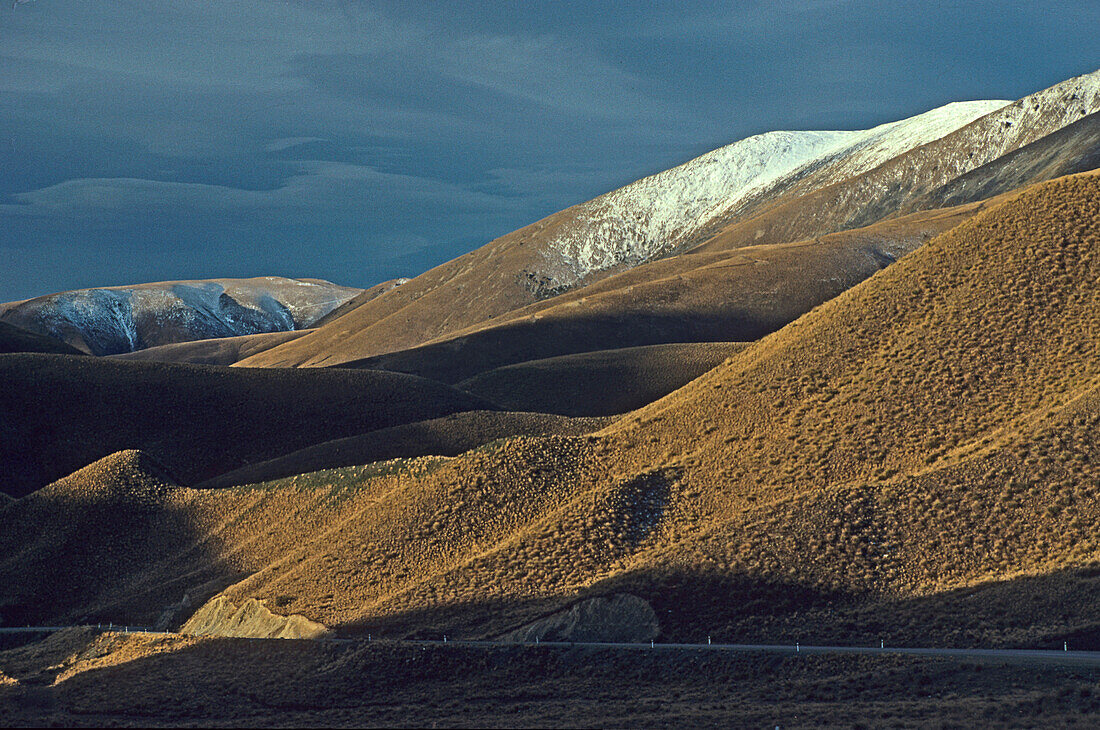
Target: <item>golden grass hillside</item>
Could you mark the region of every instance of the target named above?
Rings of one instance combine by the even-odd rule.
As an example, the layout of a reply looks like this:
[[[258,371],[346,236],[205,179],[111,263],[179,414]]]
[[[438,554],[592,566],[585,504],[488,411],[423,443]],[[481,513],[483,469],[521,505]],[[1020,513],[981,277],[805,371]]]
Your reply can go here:
[[[664,639],[789,640],[874,641],[882,631],[890,641],[988,646],[1049,645],[1066,637],[1100,646],[1100,548],[1096,536],[1100,405],[1100,175],[1080,175],[1036,186],[947,232],[861,284],[731,358],[689,385],[589,437],[524,437],[486,445],[454,459],[427,458],[332,470],[217,491],[176,491],[210,571],[194,577],[196,587],[236,581],[220,593],[235,603],[254,597],[281,614],[295,613],[339,630],[397,634],[497,635],[585,596],[631,591],[654,604]],[[197,564],[194,555],[156,569],[183,587],[176,570]],[[4,577],[25,582],[31,595],[39,578],[14,566]],[[127,609],[134,617],[161,607],[132,600]],[[11,505],[0,512],[0,527],[13,532]]]
[[[1100,176],[1084,175],[1044,184],[967,222],[689,385],[611,427],[596,442],[541,442],[549,463],[583,454],[599,462],[598,470],[562,471],[554,511],[506,533],[464,562],[452,541],[467,539],[462,509],[426,517],[398,541],[399,558],[374,563],[407,571],[411,559],[422,565],[397,585],[368,588],[376,598],[354,610],[362,616],[421,612],[430,607],[484,605],[486,613],[575,594],[613,576],[636,575],[650,597],[660,595],[663,576],[716,573],[754,585],[781,584],[826,596],[834,592],[877,600],[926,596],[981,582],[1081,568],[1097,558],[1089,527],[1094,516],[1096,404],[1091,392],[1100,385],[1097,230],[1100,220]],[[352,556],[338,539],[325,541],[326,558],[306,557],[288,574],[273,568],[232,589],[241,595],[270,596],[279,590],[298,596],[332,570],[367,571],[371,540]],[[544,478],[542,471],[509,472],[508,464],[525,464],[505,447],[485,465],[456,460],[447,469],[481,476],[483,487],[459,490],[465,498],[510,499],[516,483]],[[442,543],[452,564],[442,571],[423,560],[426,544]],[[420,495],[446,482],[436,475],[419,481]],[[730,605],[721,580],[709,600]],[[805,507],[801,519],[784,521],[783,514]],[[295,612],[308,611],[309,600],[295,599]],[[344,623],[351,615],[335,609],[331,616]],[[365,589],[351,582],[348,600]],[[333,591],[333,608],[344,591]]]

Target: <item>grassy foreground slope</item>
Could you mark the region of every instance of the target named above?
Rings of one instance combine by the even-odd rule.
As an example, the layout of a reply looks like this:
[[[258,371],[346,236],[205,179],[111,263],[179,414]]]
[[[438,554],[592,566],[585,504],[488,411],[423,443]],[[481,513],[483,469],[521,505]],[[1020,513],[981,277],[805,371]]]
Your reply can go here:
[[[1100,647],[1100,543],[1093,526],[1100,517],[1100,353],[1100,176],[1087,174],[1039,185],[953,229],[863,283],[733,357],[680,390],[590,437],[526,437],[490,444],[456,458],[428,458],[341,469],[223,490],[174,492],[203,558],[179,558],[178,566],[212,566],[194,581],[197,588],[240,579],[222,593],[230,599],[259,598],[279,612],[301,614],[332,627],[389,634],[495,635],[585,596],[628,591],[648,599],[657,611],[662,638],[764,640],[874,641],[882,631],[889,641],[991,646],[1060,644],[1063,636]],[[9,563],[4,580],[23,580],[31,597],[42,578]],[[0,511],[0,533],[15,532],[15,503]],[[159,611],[161,606],[134,600],[128,616]],[[184,588],[178,569],[164,561],[160,574]]]
[[[376,523],[367,510],[291,557],[232,589],[230,593],[273,599],[282,594],[294,611],[337,623],[438,610],[501,623],[596,586],[626,585],[656,601],[689,584],[692,609],[662,616],[669,633],[700,630],[695,620],[728,621],[776,608],[754,598],[775,586],[793,612],[842,595],[853,604],[909,600],[1018,576],[1059,575],[1092,564],[1098,556],[1093,523],[1097,517],[1096,390],[1100,384],[1100,256],[1100,176],[1084,175],[1042,184],[948,232],[892,266],[678,391],[609,428],[599,440],[546,440],[509,444],[452,461],[406,488],[407,499],[425,504],[423,515],[403,527],[390,519],[376,539],[363,540],[365,527]],[[482,531],[473,529],[479,510],[515,500],[549,479],[554,495],[536,511],[508,510],[519,519]],[[1095,605],[1076,594],[1064,623],[1098,621]],[[1003,626],[999,641],[1014,641],[1030,634],[1017,624]],[[1035,626],[1060,619],[1042,612],[1025,620]],[[323,587],[331,594],[320,606],[307,597]],[[377,581],[340,580],[343,575],[378,575]],[[1095,590],[1087,579],[1068,593]]]
[[[121,449],[147,449],[187,484],[254,461],[273,457],[311,444],[460,411],[494,409],[481,400],[441,384],[402,374],[364,371],[279,371],[235,369],[36,354],[0,354],[0,427],[0,490],[18,497]]]

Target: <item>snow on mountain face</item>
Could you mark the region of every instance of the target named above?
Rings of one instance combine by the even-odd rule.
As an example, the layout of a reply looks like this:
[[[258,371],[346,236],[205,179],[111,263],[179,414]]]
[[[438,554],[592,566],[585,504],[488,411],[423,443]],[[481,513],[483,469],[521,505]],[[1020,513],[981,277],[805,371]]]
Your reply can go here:
[[[267,332],[286,331],[308,327],[322,316],[357,294],[361,290],[337,286],[328,282],[266,277],[253,279],[168,282],[65,292],[0,306],[0,318],[23,328],[58,339],[96,355],[115,354],[163,344]]]
[[[661,255],[690,239],[717,218],[735,212],[739,202],[806,168],[828,166],[829,173],[817,186],[870,170],[891,158],[946,135],[980,117],[1007,105],[1008,101],[956,102],[908,119],[881,125],[870,130],[771,132],[747,138],[578,206],[573,224],[546,245],[544,270],[538,273],[561,288],[572,287],[591,274],[622,264],[633,265]]]
[[[819,186],[865,173],[891,159],[927,143],[940,139],[982,117],[1007,106],[1012,102],[1005,100],[989,100],[985,101],[954,102],[910,118],[881,125],[860,133],[844,148],[827,155],[820,160],[823,168],[827,168],[827,178],[815,182]]]

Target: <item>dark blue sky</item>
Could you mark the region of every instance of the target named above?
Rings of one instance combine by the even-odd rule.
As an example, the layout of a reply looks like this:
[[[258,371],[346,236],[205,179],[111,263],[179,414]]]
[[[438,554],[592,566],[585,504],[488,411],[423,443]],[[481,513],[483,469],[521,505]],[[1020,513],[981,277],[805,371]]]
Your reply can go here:
[[[958,99],[1013,99],[1100,66],[1100,4],[1097,0],[924,2],[801,0],[642,3],[564,2],[421,3],[348,0],[37,0],[0,8],[0,302],[72,288],[169,279],[259,275],[314,276],[362,287],[393,276],[411,276],[550,213],[748,135],[773,129],[861,128],[903,117]]]

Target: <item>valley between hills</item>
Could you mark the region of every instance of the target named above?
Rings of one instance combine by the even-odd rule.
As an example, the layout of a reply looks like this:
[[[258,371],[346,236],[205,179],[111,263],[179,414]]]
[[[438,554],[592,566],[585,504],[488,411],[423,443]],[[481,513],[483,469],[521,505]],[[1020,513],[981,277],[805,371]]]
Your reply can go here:
[[[1100,666],[953,657],[656,651],[658,644],[762,644],[1100,651],[1100,70],[1014,101],[961,102],[863,132],[775,132],[753,137],[544,219],[421,275],[360,291],[317,280],[260,279],[175,282],[56,294],[0,307],[0,715],[14,724],[649,726],[695,723],[909,726],[1091,724],[1100,708]],[[45,636],[2,633],[18,626],[71,627]],[[99,625],[147,627],[157,633],[104,632]]]

